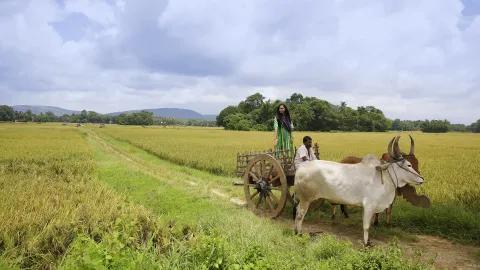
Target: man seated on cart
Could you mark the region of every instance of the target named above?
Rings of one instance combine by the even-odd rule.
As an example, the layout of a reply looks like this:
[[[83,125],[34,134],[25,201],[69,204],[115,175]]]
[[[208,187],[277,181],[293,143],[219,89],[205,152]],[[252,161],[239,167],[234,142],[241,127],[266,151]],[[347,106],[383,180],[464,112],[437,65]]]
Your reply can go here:
[[[298,148],[296,153],[294,163],[295,161],[295,168],[299,169],[298,168],[303,165],[310,161],[315,160],[317,159],[315,155],[314,151],[312,148],[312,138],[306,135],[303,139],[303,145]]]

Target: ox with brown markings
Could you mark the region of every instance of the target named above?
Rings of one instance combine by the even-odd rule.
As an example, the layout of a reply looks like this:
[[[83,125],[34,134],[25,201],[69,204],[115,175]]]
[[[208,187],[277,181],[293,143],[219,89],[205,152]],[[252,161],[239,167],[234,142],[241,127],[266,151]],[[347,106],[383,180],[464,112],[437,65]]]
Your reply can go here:
[[[413,205],[419,207],[426,208],[430,208],[430,200],[427,196],[423,195],[418,195],[414,186],[408,185],[404,185],[406,186],[397,189],[396,194],[397,196],[401,196]],[[415,146],[414,139],[409,134],[410,140],[410,150],[408,154],[401,152],[403,157],[411,163],[412,167],[416,172],[420,174],[419,168],[419,164],[418,160],[415,155]],[[356,164],[361,162],[362,158],[357,157],[353,156],[347,156],[339,162],[347,164]],[[385,210],[386,217],[386,221],[387,225],[391,225],[391,215],[392,211],[393,203]],[[393,161],[393,159],[389,153],[383,153],[381,159],[382,161],[389,162]],[[345,205],[341,205],[341,210],[345,217],[348,218],[348,214]],[[379,215],[377,212],[374,219],[374,225],[379,225]],[[332,219],[335,219],[336,205],[332,205]],[[394,145],[398,145],[398,141]],[[388,147],[392,147],[391,143]],[[397,137],[399,141],[400,137]]]

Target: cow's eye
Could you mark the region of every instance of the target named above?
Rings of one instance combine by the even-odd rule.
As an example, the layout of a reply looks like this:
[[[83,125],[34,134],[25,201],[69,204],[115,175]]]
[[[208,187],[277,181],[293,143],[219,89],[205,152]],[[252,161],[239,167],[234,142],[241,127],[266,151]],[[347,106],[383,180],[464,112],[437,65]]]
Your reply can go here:
[[[408,167],[412,167],[413,166],[409,164]]]

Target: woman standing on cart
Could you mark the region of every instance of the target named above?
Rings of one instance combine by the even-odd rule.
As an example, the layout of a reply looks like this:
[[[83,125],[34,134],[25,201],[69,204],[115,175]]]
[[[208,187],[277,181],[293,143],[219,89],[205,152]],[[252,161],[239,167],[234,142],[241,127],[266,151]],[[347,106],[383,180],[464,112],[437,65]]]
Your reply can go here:
[[[277,108],[276,113],[274,120],[274,134],[275,138],[274,141],[275,149],[277,157],[280,155],[286,155],[289,157],[293,157],[294,153],[293,137],[292,136],[293,124],[291,120],[289,110],[285,104],[281,103]]]

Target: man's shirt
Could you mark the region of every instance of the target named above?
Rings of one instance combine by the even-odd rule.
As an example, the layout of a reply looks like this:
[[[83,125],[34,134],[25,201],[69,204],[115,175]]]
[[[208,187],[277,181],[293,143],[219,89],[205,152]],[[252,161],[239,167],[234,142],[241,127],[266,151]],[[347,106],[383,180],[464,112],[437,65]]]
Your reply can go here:
[[[315,160],[317,159],[312,148],[311,147],[309,152],[305,145],[303,145],[297,149],[297,151],[294,162],[295,162],[295,167],[298,168],[303,165],[307,162],[310,161]],[[303,157],[306,157],[306,161],[303,160]]]

